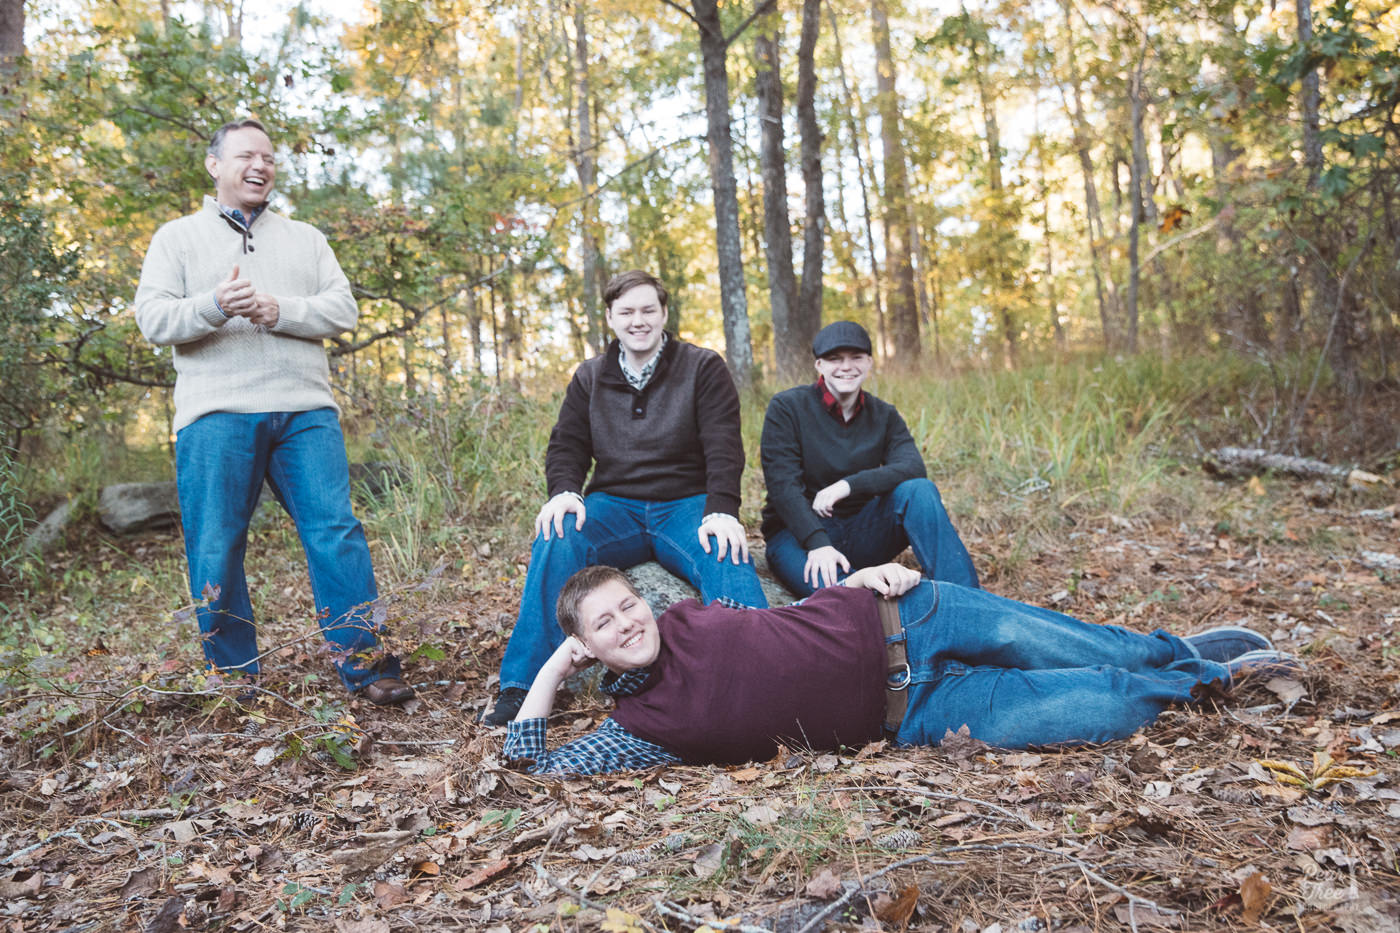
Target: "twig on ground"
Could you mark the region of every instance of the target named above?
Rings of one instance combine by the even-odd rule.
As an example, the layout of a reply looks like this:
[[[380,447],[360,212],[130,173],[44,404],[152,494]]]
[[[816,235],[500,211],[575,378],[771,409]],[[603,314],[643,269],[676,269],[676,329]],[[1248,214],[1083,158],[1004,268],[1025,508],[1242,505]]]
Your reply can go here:
[[[738,931],[738,933],[773,933],[768,928],[751,926],[740,923],[731,923],[699,917],[688,912],[672,902],[658,901],[653,902],[653,908],[659,913],[688,924],[693,928],[708,926],[713,929],[729,931]]]
[[[811,933],[815,930],[831,915],[839,910],[865,888],[865,882],[856,883],[847,883],[841,896],[827,905],[818,913],[810,918],[796,933]]]

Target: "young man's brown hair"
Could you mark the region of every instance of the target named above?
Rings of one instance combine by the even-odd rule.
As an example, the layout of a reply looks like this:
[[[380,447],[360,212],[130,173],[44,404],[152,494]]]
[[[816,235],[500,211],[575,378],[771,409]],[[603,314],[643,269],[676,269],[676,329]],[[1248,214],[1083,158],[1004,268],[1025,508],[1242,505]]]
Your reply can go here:
[[[570,577],[561,589],[556,605],[556,613],[559,624],[565,635],[579,637],[581,621],[579,617],[580,605],[593,591],[611,581],[619,581],[635,596],[641,598],[634,585],[623,571],[607,565],[595,565],[581,569]]]
[[[619,297],[632,288],[642,285],[650,285],[655,288],[658,300],[663,310],[668,306],[668,292],[659,278],[648,272],[641,270],[630,270],[616,275],[608,281],[603,291],[605,307],[609,308]]]

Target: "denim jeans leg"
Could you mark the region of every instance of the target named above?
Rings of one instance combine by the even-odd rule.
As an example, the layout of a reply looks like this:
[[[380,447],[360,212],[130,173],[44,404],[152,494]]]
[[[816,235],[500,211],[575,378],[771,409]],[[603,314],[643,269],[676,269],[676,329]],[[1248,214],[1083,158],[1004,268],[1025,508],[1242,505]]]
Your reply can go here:
[[[206,415],[178,431],[175,450],[177,483],[191,594],[196,601],[208,601],[196,610],[204,654],[211,668],[256,676],[259,670],[255,626],[244,570],[247,530],[266,472],[268,444],[265,415],[217,412]]]
[[[584,529],[575,530],[573,515],[566,517],[563,535],[550,534],[548,541],[538,534],[534,540],[518,616],[507,645],[500,672],[500,687],[528,689],[538,672],[565,637],[557,622],[556,609],[557,596],[570,575],[587,566],[603,562],[623,569],[651,558],[651,551],[645,536],[642,503],[597,492],[586,497]]]
[[[306,557],[318,621],[326,639],[340,655],[335,665],[346,688],[354,691],[383,677],[400,677],[400,663],[395,656],[372,657],[379,645],[379,625],[372,616],[378,596],[370,554],[363,528],[351,509],[348,465],[343,435],[335,410],[328,409],[274,414],[275,431],[268,464],[268,480],[295,523]]]
[[[771,573],[782,585],[799,598],[804,598],[815,592],[815,588],[803,578],[808,552],[797,541],[794,535],[784,527],[765,543],[765,556]]]
[[[1154,718],[1169,704],[1190,701],[1193,689],[1202,682],[1228,679],[1225,665],[1200,660],[1185,642],[1160,630],[1147,636],[1114,626],[1092,625],[1052,611],[1022,604],[976,589],[926,581],[900,600],[912,675],[908,713],[897,737],[904,744],[937,744],[946,732],[967,724],[972,736],[1002,747],[1102,741],[1127,735]]]
[[[921,478],[903,481],[890,493],[896,524],[913,549],[916,558],[928,578],[976,588],[979,584],[977,573],[966,547],[951,522],[936,485],[927,479]]]
[[[648,527],[657,561],[672,573],[685,578],[700,591],[702,602],[708,604],[722,595],[753,608],[767,608],[767,601],[751,557],[734,563],[732,551],[719,559],[714,537],[709,538],[711,553],[706,553],[699,542],[698,531],[704,511],[706,497],[702,494],[675,500],[647,503]]]

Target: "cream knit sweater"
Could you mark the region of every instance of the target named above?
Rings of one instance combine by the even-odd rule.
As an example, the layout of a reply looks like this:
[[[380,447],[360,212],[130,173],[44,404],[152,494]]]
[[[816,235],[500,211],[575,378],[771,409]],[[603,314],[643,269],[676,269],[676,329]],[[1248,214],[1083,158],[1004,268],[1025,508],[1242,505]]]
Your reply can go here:
[[[243,253],[243,237],[221,217],[215,199],[206,196],[200,211],[165,224],[155,233],[146,256],[135,298],[135,319],[144,336],[154,344],[173,347],[176,373],[174,432],[211,412],[307,411],[325,407],[338,409],[331,390],[323,340],[354,328],[359,310],[348,283],[324,235],[311,226],[266,210],[252,223],[251,252]],[[235,264],[257,290],[278,298],[279,322],[269,330],[240,317],[226,318],[214,301],[214,288],[229,276]]]

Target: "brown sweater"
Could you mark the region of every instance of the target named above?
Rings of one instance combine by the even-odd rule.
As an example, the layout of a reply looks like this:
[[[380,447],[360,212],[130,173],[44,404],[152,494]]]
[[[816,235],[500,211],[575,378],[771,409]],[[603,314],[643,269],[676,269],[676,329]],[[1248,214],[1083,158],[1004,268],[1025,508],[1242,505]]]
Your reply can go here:
[[[673,336],[664,345],[656,371],[640,393],[629,386],[619,366],[620,345],[615,339],[603,354],[580,364],[570,383],[548,446],[545,469],[549,497],[565,492],[583,492],[590,465],[594,468],[586,490],[648,501],[667,501],[705,493],[705,514],[718,512],[738,516],[740,501],[740,480],[745,462],[737,392],[723,360],[716,352],[680,341]]]

